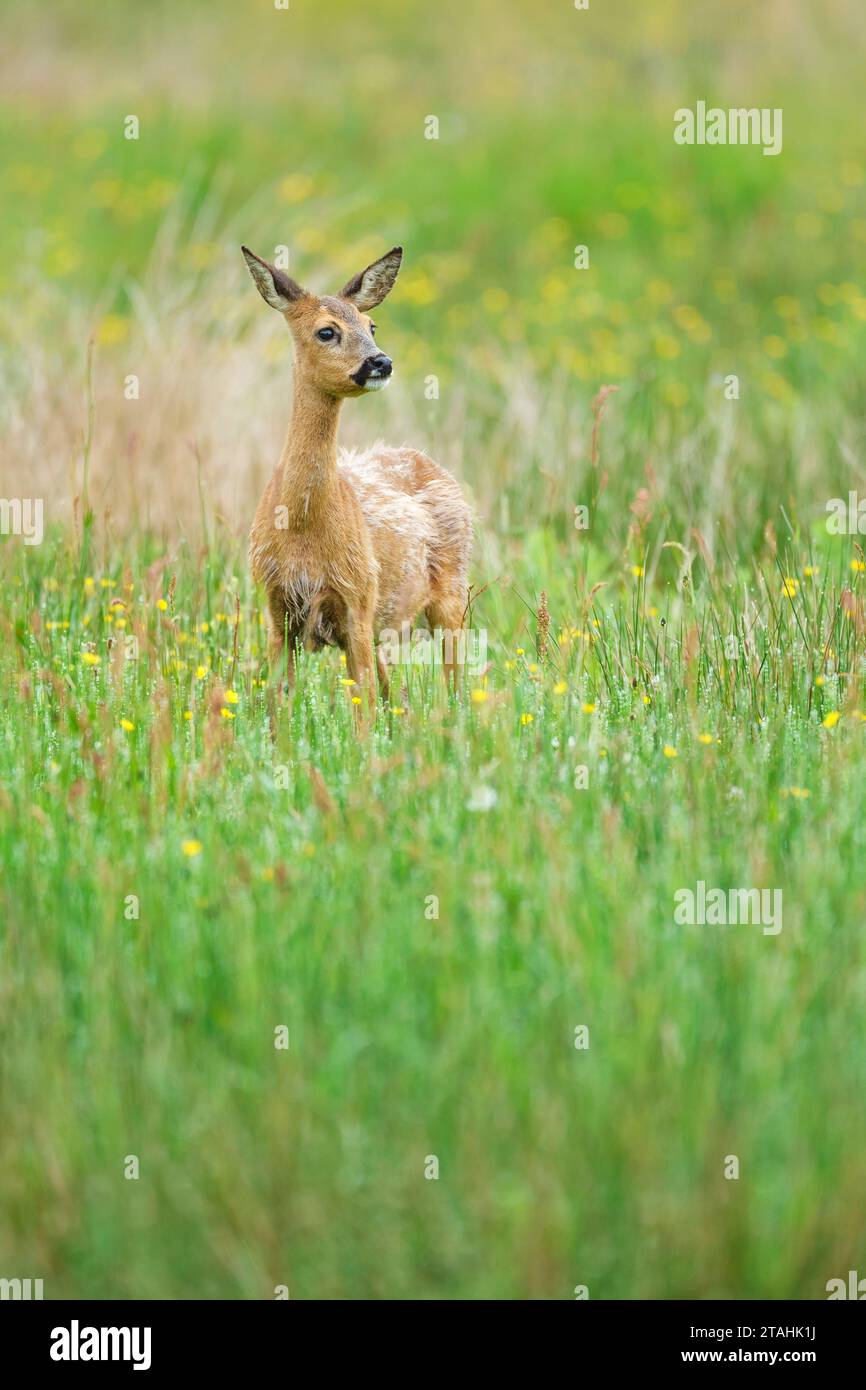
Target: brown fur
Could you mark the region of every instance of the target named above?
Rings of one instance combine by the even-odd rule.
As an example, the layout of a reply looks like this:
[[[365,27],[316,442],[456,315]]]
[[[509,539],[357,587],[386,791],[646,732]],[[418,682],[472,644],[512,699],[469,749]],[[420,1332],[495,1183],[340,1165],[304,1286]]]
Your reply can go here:
[[[431,627],[455,632],[463,627],[467,607],[471,514],[454,477],[423,454],[408,448],[393,449],[379,444],[362,453],[337,452],[337,429],[342,400],[365,392],[353,378],[378,351],[366,311],[382,301],[395,281],[402,253],[398,247],[348,282],[339,296],[314,296],[244,248],[247,264],[264,299],[283,314],[292,333],[296,351],[295,386],[291,424],[279,464],[261,499],[251,531],[250,559],[254,578],[266,588],[271,667],[276,670],[284,656],[290,683],[294,678],[294,646],[336,645],[345,651],[349,676],[373,699],[374,640],[385,628],[399,633],[423,611]],[[340,339],[324,343],[315,336],[322,327],[336,329]],[[377,671],[387,696],[387,676],[380,652]],[[449,662],[445,676],[455,680],[456,668]]]

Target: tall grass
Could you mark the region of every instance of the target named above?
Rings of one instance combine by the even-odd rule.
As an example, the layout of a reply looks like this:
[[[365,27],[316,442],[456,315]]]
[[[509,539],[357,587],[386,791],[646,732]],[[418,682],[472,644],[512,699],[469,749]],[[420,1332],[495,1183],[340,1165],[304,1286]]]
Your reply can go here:
[[[3,881],[4,1249],[61,1295],[268,1297],[283,1282],[298,1296],[563,1296],[584,1282],[595,1296],[819,1296],[834,1271],[857,1266],[864,1056],[856,1040],[865,980],[860,933],[863,757],[862,618],[837,619],[842,570],[783,598],[772,576],[743,610],[736,589],[676,594],[651,618],[640,578],[617,603],[570,605],[565,585],[550,594],[557,638],[545,664],[534,658],[531,620],[512,596],[495,631],[493,668],[449,707],[440,673],[409,669],[369,741],[356,739],[336,657],[305,660],[291,710],[261,686],[260,625],[239,554],[215,549],[180,554],[172,568],[145,548],[118,549],[109,586],[94,575],[77,618],[64,619],[78,576],[74,549],[59,539],[6,576],[12,604],[2,677],[7,696],[0,764]],[[697,881],[784,889],[784,929],[675,927],[674,891]],[[729,1153],[743,1165],[736,1187],[721,1176]],[[139,659],[124,660],[123,637],[138,635]],[[122,1177],[129,1154],[142,1165],[137,1184]],[[590,1027],[589,1051],[573,1049],[577,1026]],[[739,655],[725,658],[723,636],[740,633]],[[273,1048],[278,1025],[290,1028],[289,1052]],[[440,1159],[439,1182],[424,1179],[428,1155]],[[531,593],[534,570],[514,578]]]

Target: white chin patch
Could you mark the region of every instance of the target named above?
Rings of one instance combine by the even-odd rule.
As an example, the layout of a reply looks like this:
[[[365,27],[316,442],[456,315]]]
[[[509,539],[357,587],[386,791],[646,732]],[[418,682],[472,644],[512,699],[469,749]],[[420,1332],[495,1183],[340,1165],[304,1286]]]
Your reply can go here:
[[[364,385],[364,391],[377,391],[387,386],[391,377],[383,377],[381,378],[368,378]]]

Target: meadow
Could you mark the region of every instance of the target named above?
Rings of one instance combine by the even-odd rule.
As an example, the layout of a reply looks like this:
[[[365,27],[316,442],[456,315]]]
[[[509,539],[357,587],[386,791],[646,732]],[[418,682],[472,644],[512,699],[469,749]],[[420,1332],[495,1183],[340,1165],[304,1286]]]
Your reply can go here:
[[[714,17],[674,0],[607,13],[558,5],[352,6],[113,5],[100,14],[61,0],[48,16],[9,0],[0,70],[0,494],[45,500],[43,542],[0,536],[0,1277],[43,1277],[46,1297],[340,1299],[621,1298],[824,1298],[827,1280],[864,1266],[866,588],[863,536],[828,531],[826,505],[864,483],[866,151],[857,116],[865,21],[853,4],[731,5]],[[390,390],[345,407],[343,442],[411,441],[455,471],[477,508],[471,628],[487,638],[487,661],[450,696],[436,667],[406,664],[369,732],[359,738],[339,653],[303,656],[293,702],[269,681],[260,601],[246,567],[245,532],[286,430],[292,386],[288,337],[254,292],[238,249],[243,240],[264,255],[288,244],[293,274],[324,291],[398,241],[406,266],[376,321],[397,373]],[[672,111],[698,98],[785,109],[784,151],[676,147]],[[677,924],[674,895],[697,884],[783,890],[782,928]]]

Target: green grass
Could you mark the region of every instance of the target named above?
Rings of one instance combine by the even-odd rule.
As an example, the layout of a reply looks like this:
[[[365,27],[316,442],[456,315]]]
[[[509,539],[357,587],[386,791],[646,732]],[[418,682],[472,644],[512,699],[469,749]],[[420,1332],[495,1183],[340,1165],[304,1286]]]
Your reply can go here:
[[[238,552],[180,556],[176,589],[150,575],[147,549],[119,553],[110,585],[81,584],[76,550],[56,539],[26,559],[7,542],[12,632],[1,659],[7,710],[0,753],[3,946],[2,988],[4,1259],[41,1271],[53,1296],[267,1297],[284,1282],[296,1297],[568,1297],[579,1282],[595,1297],[818,1297],[834,1272],[857,1266],[866,1059],[856,1040],[866,994],[862,885],[864,739],[860,682],[835,674],[862,661],[862,638],[833,601],[847,575],[831,559],[788,600],[776,574],[755,583],[752,652],[725,662],[719,637],[740,630],[735,598],[702,582],[693,598],[670,591],[653,619],[640,584],[606,607],[568,608],[565,588],[550,595],[555,631],[544,661],[513,597],[490,635],[494,667],[449,706],[438,671],[408,668],[401,715],[382,714],[370,738],[356,738],[336,655],[305,660],[293,709],[259,685],[261,629]],[[709,885],[783,888],[783,928],[675,926],[674,892],[703,878]],[[120,596],[139,658],[126,661],[104,616]],[[727,1154],[740,1157],[740,1181],[723,1178]],[[140,1158],[139,1182],[122,1177],[128,1154]],[[424,1180],[426,1156],[439,1157],[439,1181]],[[575,1050],[574,1029],[589,1026],[590,1048]],[[289,1051],[274,1049],[277,1026],[290,1029]],[[555,638],[572,625],[592,640]],[[231,678],[238,704],[221,698]]]
[[[0,117],[0,411],[3,496],[45,498],[45,543],[0,538],[0,1277],[42,1277],[47,1297],[270,1298],[281,1284],[296,1298],[570,1298],[580,1284],[595,1298],[822,1298],[827,1280],[863,1266],[866,708],[863,538],[827,536],[825,502],[863,484],[866,200],[855,4],[821,17],[793,2],[785,29],[745,2],[712,17],[679,0],[612,11],[447,1],[432,10],[381,0],[373,12],[341,0],[276,16],[268,4],[113,5],[104,15],[58,0],[51,19],[11,2]],[[472,626],[487,633],[489,664],[449,700],[439,670],[405,667],[369,733],[357,736],[338,654],[304,658],[291,706],[270,685],[243,537],[288,419],[289,359],[239,260],[238,243],[290,245],[298,278],[331,288],[395,241],[406,244],[406,267],[377,321],[398,373],[391,392],[347,408],[344,438],[408,440],[455,469],[477,504]],[[784,155],[675,147],[671,113],[697,99],[785,107]],[[783,929],[676,925],[675,893],[697,884],[783,889]],[[127,112],[141,115],[141,141],[120,137]],[[442,117],[441,141],[422,139],[429,112]],[[141,376],[140,402],[121,393],[128,372]],[[579,243],[591,246],[590,270],[572,267]],[[575,505],[590,506],[589,531],[574,529]]]

